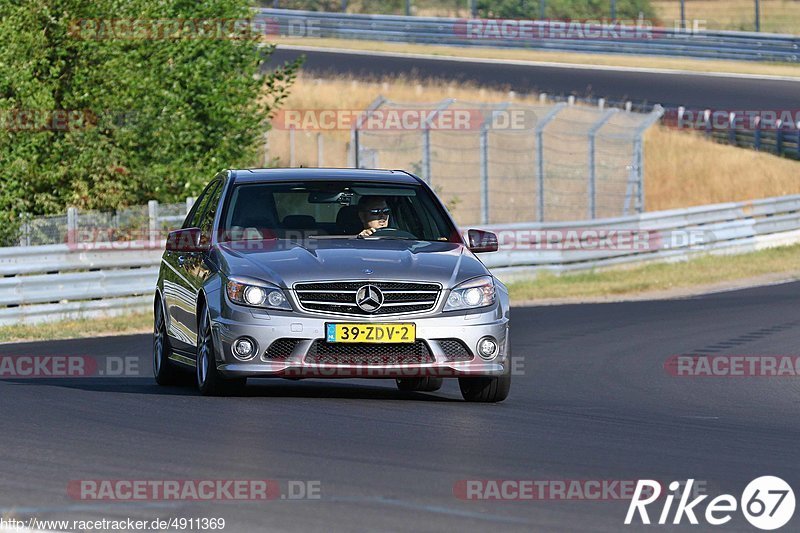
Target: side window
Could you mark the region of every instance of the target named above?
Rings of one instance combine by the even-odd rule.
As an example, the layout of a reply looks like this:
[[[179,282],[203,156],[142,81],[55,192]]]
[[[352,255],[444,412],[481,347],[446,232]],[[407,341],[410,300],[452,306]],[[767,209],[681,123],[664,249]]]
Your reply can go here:
[[[223,188],[221,182],[217,182],[218,186],[207,195],[208,199],[206,206],[199,220],[198,226],[201,230],[201,242],[205,243],[209,243],[211,239],[211,234],[213,227],[213,223],[218,209],[219,203]]]
[[[201,217],[205,209],[208,204],[213,192],[219,184],[219,180],[214,180],[207,186],[198,198],[184,223],[184,228],[199,227]]]

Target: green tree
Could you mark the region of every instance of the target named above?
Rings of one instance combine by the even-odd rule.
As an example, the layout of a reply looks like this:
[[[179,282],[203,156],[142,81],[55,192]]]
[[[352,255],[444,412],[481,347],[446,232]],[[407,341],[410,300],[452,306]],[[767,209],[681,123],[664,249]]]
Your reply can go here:
[[[268,126],[269,113],[284,100],[299,68],[299,61],[262,76],[260,70],[273,48],[259,45],[258,26],[233,25],[232,20],[251,17],[248,0],[20,0],[0,0],[0,228],[8,233],[22,212],[37,214],[62,213],[67,206],[108,210],[153,199],[170,202],[195,193],[219,169],[256,164],[257,143]],[[126,19],[143,20],[138,33],[126,31]],[[195,26],[197,20],[217,19],[219,25]],[[159,27],[153,20],[171,20],[173,25]],[[31,117],[42,124],[31,126]]]

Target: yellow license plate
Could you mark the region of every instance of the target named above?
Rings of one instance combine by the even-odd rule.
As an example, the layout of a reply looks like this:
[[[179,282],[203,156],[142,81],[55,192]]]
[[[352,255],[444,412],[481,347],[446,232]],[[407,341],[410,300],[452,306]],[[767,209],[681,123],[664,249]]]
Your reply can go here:
[[[326,342],[356,343],[414,343],[416,339],[415,323],[371,324],[338,323],[334,324],[328,323],[326,327]]]

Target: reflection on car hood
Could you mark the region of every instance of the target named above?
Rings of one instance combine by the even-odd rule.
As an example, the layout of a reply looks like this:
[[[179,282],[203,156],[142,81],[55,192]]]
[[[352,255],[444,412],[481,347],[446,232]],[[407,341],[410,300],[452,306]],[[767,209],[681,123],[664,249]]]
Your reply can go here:
[[[445,287],[452,287],[467,279],[489,273],[482,263],[464,246],[458,243],[386,239],[314,239],[305,241],[270,240],[264,241],[241,241],[233,243],[221,243],[217,247],[222,270],[227,275],[250,276],[290,289],[295,282],[355,279],[429,281],[441,283]]]

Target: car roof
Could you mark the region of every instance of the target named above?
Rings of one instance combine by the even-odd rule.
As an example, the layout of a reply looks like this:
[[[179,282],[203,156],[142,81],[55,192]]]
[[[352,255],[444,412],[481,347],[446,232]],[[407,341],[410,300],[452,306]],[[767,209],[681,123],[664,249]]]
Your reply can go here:
[[[418,178],[404,171],[398,170],[385,170],[342,168],[272,168],[268,169],[250,169],[230,170],[235,183],[250,183],[276,181],[293,181],[297,180],[312,181],[346,181],[355,180],[368,182],[414,184],[419,184]]]

